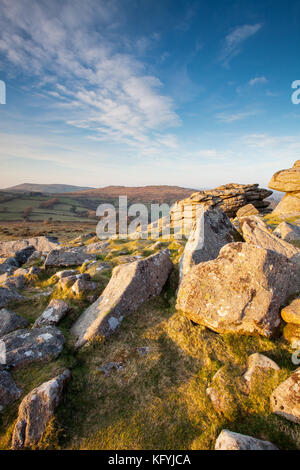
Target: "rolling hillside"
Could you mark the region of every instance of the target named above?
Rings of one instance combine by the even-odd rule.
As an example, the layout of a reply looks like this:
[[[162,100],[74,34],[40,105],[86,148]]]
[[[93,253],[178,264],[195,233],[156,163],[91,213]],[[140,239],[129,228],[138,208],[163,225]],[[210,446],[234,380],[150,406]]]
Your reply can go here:
[[[25,183],[2,189],[0,191],[17,192],[31,192],[52,193],[68,193],[76,191],[90,190],[94,188],[62,184],[42,184]]]

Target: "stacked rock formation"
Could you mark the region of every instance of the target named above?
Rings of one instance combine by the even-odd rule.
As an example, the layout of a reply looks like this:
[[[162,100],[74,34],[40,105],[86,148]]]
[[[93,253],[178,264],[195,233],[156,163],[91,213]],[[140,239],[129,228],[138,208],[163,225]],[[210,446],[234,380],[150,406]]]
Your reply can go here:
[[[211,190],[200,191],[192,194],[190,197],[176,202],[171,209],[171,219],[174,225],[184,219],[185,224],[192,224],[196,217],[197,211],[199,207],[205,205],[211,208],[215,208],[222,209],[225,214],[229,217],[235,217],[238,210],[248,204],[252,204],[255,208],[264,213],[271,212],[269,208],[270,202],[265,200],[273,192],[267,189],[259,188],[259,184],[249,184],[247,185],[230,183],[230,184],[223,185]]]
[[[284,170],[279,171],[274,174],[269,184],[269,188],[274,189],[278,191],[287,193],[276,207],[273,212],[274,215],[287,216],[296,216],[300,214],[300,159],[294,163],[292,168]]]

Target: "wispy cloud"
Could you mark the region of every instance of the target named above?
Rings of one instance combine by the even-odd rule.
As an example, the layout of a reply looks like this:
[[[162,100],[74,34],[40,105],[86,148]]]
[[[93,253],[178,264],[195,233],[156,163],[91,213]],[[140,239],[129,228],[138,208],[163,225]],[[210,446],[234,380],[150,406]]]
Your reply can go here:
[[[231,123],[233,122],[242,120],[252,116],[254,116],[260,113],[261,111],[257,109],[252,109],[254,110],[239,111],[231,113],[227,113],[225,112],[217,114],[216,117],[219,121],[226,123]]]
[[[39,84],[40,90],[53,99],[53,106],[57,108],[58,120],[60,116],[60,109],[71,110],[76,108],[76,114],[66,120],[67,124],[89,130],[103,139],[148,145],[149,137],[152,133],[180,125],[180,120],[175,110],[174,101],[163,93],[163,85],[157,76],[148,73],[145,65],[139,58],[140,53],[148,47],[151,39],[137,38],[135,48],[128,38],[115,35],[112,26],[117,18],[115,1],[87,0],[84,4],[78,0],[67,0],[62,3],[57,0],[50,2],[31,0],[2,0],[0,26],[1,33],[0,54],[16,72],[32,76]],[[45,82],[45,76],[51,77]],[[128,52],[135,49],[136,53]]]
[[[256,24],[252,25],[246,24],[235,28],[225,37],[223,46],[219,57],[219,61],[225,66],[228,66],[231,60],[241,52],[243,43],[249,38],[253,36],[262,28],[262,24]]]
[[[266,77],[264,76],[260,76],[262,77],[256,77],[250,80],[249,83],[250,86],[253,86],[257,84],[264,84],[268,83],[268,81]]]

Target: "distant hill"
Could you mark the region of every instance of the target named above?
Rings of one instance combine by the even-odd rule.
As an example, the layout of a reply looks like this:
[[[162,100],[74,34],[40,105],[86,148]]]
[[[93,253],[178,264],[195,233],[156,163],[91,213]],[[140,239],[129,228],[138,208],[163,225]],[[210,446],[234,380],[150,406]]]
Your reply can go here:
[[[94,188],[62,184],[40,184],[24,183],[18,185],[7,188],[0,189],[2,191],[17,192],[32,192],[51,193],[49,194],[56,193],[68,193],[78,191],[90,190]]]
[[[185,198],[191,195],[196,189],[185,188],[176,186],[161,185],[153,186],[132,187],[120,186],[110,186],[102,188],[79,191],[70,193],[69,196],[73,196],[87,198],[91,198],[112,199],[117,198],[120,196],[126,196],[132,202],[136,201],[143,203],[160,203],[167,202],[165,203],[175,202],[176,200]]]

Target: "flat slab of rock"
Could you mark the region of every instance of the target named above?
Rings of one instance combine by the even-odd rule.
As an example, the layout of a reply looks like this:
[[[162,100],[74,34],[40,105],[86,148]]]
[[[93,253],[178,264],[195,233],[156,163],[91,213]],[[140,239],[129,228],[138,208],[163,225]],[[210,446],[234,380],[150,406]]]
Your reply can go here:
[[[58,240],[54,237],[48,237],[43,236],[39,237],[35,237],[13,241],[0,242],[0,254],[7,257],[14,256],[16,252],[20,251],[31,246],[35,249],[31,251],[33,252],[35,250],[43,252],[48,252],[54,248],[58,246]]]
[[[18,388],[9,372],[0,370],[0,413],[3,412],[5,408],[16,400],[19,399],[22,394],[22,390]]]
[[[266,356],[262,354],[258,353],[253,353],[255,354],[250,355],[248,359],[248,368],[244,375],[243,374],[244,379],[248,382],[249,386],[251,386],[251,382],[254,375],[257,369],[266,370],[264,371],[273,370],[280,370],[280,367],[272,360]]]
[[[291,323],[295,324],[300,325],[300,298],[298,298],[293,300],[290,304],[281,311],[281,315],[283,319],[286,323]]]
[[[91,305],[79,318],[70,331],[77,337],[76,347],[80,347],[88,341],[98,336],[107,336],[113,333],[120,325],[124,317],[134,311],[147,300],[152,297],[159,295],[171,271],[173,266],[167,251],[162,251],[147,258],[127,264],[116,267],[113,271],[111,279],[109,283],[98,300]]]
[[[1,337],[15,330],[27,327],[29,323],[26,319],[20,316],[13,312],[11,312],[6,309],[1,309],[0,312],[0,337]]]
[[[91,254],[86,252],[85,247],[71,248],[67,247],[63,247],[59,249],[55,249],[51,250],[47,257],[45,261],[45,267],[76,266],[81,265],[85,262],[90,260],[95,259],[96,254]]]
[[[70,309],[69,305],[64,301],[60,299],[52,299],[46,309],[41,315],[34,323],[33,328],[38,328],[43,326],[54,325],[58,324],[64,317]]]
[[[239,209],[236,214],[236,217],[242,217],[252,215],[258,215],[259,213],[258,209],[252,204],[250,203],[251,204],[247,204]]]
[[[285,222],[281,222],[276,228],[273,233],[280,238],[288,242],[293,241],[300,241],[300,226],[291,223]]]
[[[300,424],[300,368],[298,368],[290,377],[279,385],[273,392],[270,399],[271,407],[272,411],[278,415],[283,417],[292,422]]]
[[[250,436],[237,433],[224,429],[220,434],[217,439],[215,445],[215,450],[279,450],[276,446],[268,441],[261,440]]]
[[[62,351],[65,339],[60,330],[54,327],[48,326],[49,327],[38,328],[30,330],[24,329],[10,333],[0,339],[0,364],[7,366],[23,366],[29,363],[40,361],[49,360],[57,357]]]
[[[241,223],[243,236],[246,242],[250,244],[256,245],[266,249],[273,250],[295,261],[300,261],[300,250],[286,241],[280,239],[275,235],[272,232],[263,221],[263,220],[256,216],[250,216],[242,219]]]
[[[12,441],[12,449],[16,450],[24,448],[29,448],[39,442],[49,422],[54,415],[56,408],[62,397],[63,390],[65,386],[71,378],[71,374],[69,370],[65,370],[63,373],[34,389],[23,399],[20,405],[17,421],[13,432]]]
[[[4,287],[0,287],[0,308],[6,307],[9,303],[14,302],[19,302],[25,299],[24,298],[24,297],[17,292],[8,288]]]
[[[242,239],[227,216],[222,210],[206,208],[202,206],[195,224],[195,228],[191,231],[182,256],[180,262],[180,280],[189,271],[191,267],[200,263],[213,259],[217,257],[221,248],[228,243]]]
[[[238,242],[229,244],[222,248],[217,259],[194,266],[184,277],[179,288],[176,308],[184,312],[186,316],[196,323],[202,324],[213,330],[221,333],[236,332],[253,334],[258,333],[269,338],[280,324],[280,308],[289,296],[296,293],[299,288],[299,272],[296,265],[281,254],[245,243]]]

